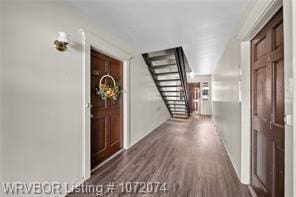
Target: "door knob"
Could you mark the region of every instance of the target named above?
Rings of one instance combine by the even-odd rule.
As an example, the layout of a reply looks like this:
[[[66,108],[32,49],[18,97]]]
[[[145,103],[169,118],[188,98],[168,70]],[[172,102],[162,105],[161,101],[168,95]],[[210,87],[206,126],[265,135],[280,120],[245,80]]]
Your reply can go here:
[[[92,114],[90,114],[90,118],[94,118],[94,115]]]

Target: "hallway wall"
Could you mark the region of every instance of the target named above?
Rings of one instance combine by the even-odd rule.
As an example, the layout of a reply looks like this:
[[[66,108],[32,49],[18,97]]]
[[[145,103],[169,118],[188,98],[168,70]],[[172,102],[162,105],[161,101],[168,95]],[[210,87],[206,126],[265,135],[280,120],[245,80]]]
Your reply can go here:
[[[133,144],[169,118],[169,114],[157,90],[141,55],[135,52],[125,44],[113,38],[112,34],[100,29],[61,2],[41,2],[1,1],[1,46],[3,57],[1,61],[1,94],[2,100],[0,108],[2,117],[1,130],[1,145],[5,151],[5,155],[1,157],[1,181],[58,181],[71,184],[82,179],[84,167],[83,154],[83,128],[82,121],[84,108],[83,97],[83,59],[82,40],[79,30],[82,28],[95,33],[108,42],[115,46],[132,54],[133,58],[130,67],[130,80],[131,86],[130,99],[130,142]],[[70,35],[71,43],[67,52],[62,53],[57,51],[52,45],[59,31],[65,31]]]
[[[240,55],[239,42],[233,38],[228,44],[224,54],[221,59],[213,76],[213,116],[216,120],[216,123],[219,128],[222,138],[227,149],[234,166],[240,166],[236,169],[238,176],[242,176],[241,182],[249,183],[249,164],[248,159],[250,145],[248,141],[250,138],[248,133],[249,129],[248,121],[244,117],[248,117],[250,112],[246,111],[250,101],[245,97],[249,90],[249,68],[245,68],[250,64],[247,58],[250,52],[248,49],[249,42],[242,42],[242,51],[245,56],[242,60],[241,65],[242,76],[240,76],[239,64]],[[250,8],[246,14],[246,20],[242,22],[243,26],[239,29],[237,37],[243,41],[247,41],[255,35],[257,30],[261,28],[270,18],[267,15],[271,14],[270,9],[272,10],[283,3],[284,19],[284,24],[285,78],[285,114],[293,117],[295,113],[295,97],[292,92],[296,88],[292,84],[294,80],[295,71],[293,66],[296,58],[293,48],[293,35],[296,23],[293,23],[296,7],[291,0],[277,1],[271,1],[265,0],[251,2]],[[294,196],[296,189],[296,171],[294,170],[296,165],[295,148],[296,141],[295,134],[295,127],[291,122],[285,124],[285,196],[290,197]],[[223,88],[227,90],[224,95],[226,100],[232,94],[234,99],[229,107],[225,107],[223,115],[227,114],[228,118],[232,121],[222,120],[222,110],[217,101],[222,100],[222,94],[218,94]],[[228,78],[234,80],[236,83],[225,85],[219,88],[219,84]],[[242,87],[242,101],[240,98],[240,80],[244,80]],[[224,73],[226,79],[219,79],[219,73]],[[232,123],[235,129],[225,129],[225,125],[230,126]],[[240,113],[237,105],[243,105]],[[241,113],[242,122],[238,118]],[[262,20],[259,24],[257,20]],[[230,139],[233,134],[233,140]],[[238,172],[241,167],[241,173]],[[237,114],[237,122],[235,117]],[[244,152],[239,153],[238,150]],[[241,159],[238,157],[241,154]],[[294,124],[296,119],[294,117]],[[241,124],[241,130],[239,124]],[[241,166],[239,163],[241,160]]]
[[[225,146],[235,169],[238,176],[240,177],[241,159],[241,111],[240,88],[240,42],[232,38],[229,42],[212,76],[212,82],[213,118],[219,131]]]

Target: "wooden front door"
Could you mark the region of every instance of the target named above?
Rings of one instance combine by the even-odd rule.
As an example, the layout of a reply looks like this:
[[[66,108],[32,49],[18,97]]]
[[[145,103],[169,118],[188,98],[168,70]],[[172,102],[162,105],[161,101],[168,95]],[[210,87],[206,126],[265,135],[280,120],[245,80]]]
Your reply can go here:
[[[283,46],[283,24],[282,11],[281,9],[251,42],[252,50],[252,63],[251,67],[252,73],[252,136],[251,154],[252,156],[251,171],[251,185],[257,196],[280,197],[284,197],[284,64],[283,59],[284,55]]]
[[[200,105],[200,84],[198,83],[191,83],[187,84],[189,85],[189,107],[190,113],[199,113]]]
[[[104,75],[108,73],[116,80],[121,83],[122,88],[122,63],[119,61],[107,56],[92,50],[91,53],[91,101],[92,105],[91,112],[91,167],[92,169],[100,163],[115,153],[122,148],[122,137],[123,139],[122,130],[122,124],[123,120],[122,115],[123,106],[122,101],[123,99],[121,94],[116,101],[112,100],[104,100],[96,94],[96,88],[98,85],[100,78]],[[105,78],[105,83],[111,83],[111,80]]]

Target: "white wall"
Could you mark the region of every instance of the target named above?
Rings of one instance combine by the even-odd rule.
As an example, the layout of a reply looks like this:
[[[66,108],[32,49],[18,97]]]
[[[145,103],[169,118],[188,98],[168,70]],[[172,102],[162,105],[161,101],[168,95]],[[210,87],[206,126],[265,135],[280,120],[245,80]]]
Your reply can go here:
[[[131,145],[135,143],[148,133],[158,126],[170,117],[170,115],[154,83],[145,63],[141,56],[132,61],[131,74],[131,98],[130,102],[131,106]]]
[[[234,167],[239,177],[240,177],[241,159],[241,137],[240,128],[241,106],[239,92],[240,68],[240,42],[234,39],[230,40],[212,76],[212,82],[213,118],[219,131],[223,141],[231,160]]]
[[[199,82],[202,85],[203,82],[207,82],[209,87],[209,92],[208,90],[209,97],[209,98],[210,99],[206,100],[201,99],[201,114],[206,115],[211,115],[212,113],[212,90],[211,79],[211,75],[191,75],[189,73],[187,77],[188,83],[195,83]],[[200,91],[200,94],[202,94],[202,91]]]
[[[1,181],[53,181],[68,182],[70,185],[83,177],[83,132],[82,118],[84,106],[83,102],[83,72],[82,68],[83,59],[82,40],[79,29],[83,28],[94,32],[105,40],[116,46],[131,53],[134,58],[131,62],[130,71],[131,90],[130,95],[130,124],[131,132],[130,140],[131,145],[169,118],[169,114],[159,94],[140,54],[135,52],[119,41],[112,38],[112,32],[108,33],[98,28],[64,4],[56,2],[49,3],[41,2],[1,1],[2,8],[1,13],[1,47],[2,51],[1,66],[1,113],[2,117],[1,130],[1,145],[6,152],[1,158]],[[68,52],[60,53],[53,48],[52,43],[56,38],[58,31],[64,31],[70,34],[72,42]]]

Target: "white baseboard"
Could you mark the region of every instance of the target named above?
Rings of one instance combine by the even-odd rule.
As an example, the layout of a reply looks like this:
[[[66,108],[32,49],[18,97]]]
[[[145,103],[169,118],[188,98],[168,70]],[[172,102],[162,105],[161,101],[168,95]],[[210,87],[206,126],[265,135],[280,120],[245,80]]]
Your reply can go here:
[[[160,126],[170,119],[170,117],[167,118],[167,119],[160,123],[155,127],[149,131],[141,137],[138,139],[134,141],[136,142],[131,143],[129,147],[128,146],[128,150],[130,148],[141,141],[143,139],[153,131]]]
[[[220,137],[223,144],[228,155],[233,166],[237,176],[241,182],[241,179],[239,171],[237,167],[238,166],[236,162],[235,162],[231,156],[228,148],[222,136],[219,135],[219,137]]]
[[[227,147],[225,140],[224,142],[224,138],[221,135],[220,129],[221,131],[220,127],[219,129],[216,123],[214,118],[212,116],[212,119],[217,130],[218,135],[222,142],[225,148],[227,154],[230,159],[231,162],[236,174],[240,181],[241,183],[241,180],[240,171],[239,171],[237,166],[238,166],[236,162],[235,162],[231,156],[231,154],[230,154],[228,146]]]

